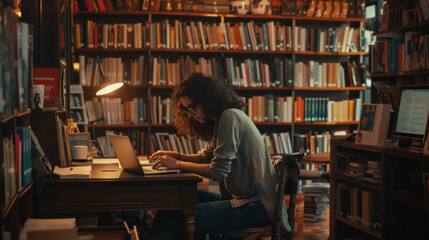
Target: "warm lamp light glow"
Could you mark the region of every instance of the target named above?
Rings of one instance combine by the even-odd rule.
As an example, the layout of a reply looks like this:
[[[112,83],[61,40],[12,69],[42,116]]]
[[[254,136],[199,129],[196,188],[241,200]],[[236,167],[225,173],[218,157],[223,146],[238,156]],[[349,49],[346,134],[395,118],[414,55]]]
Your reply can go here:
[[[97,94],[95,95],[99,96],[107,94],[112,92],[122,87],[125,84],[122,82],[120,83],[114,83],[106,84],[105,86],[101,86],[101,89],[95,93]]]
[[[80,67],[80,64],[78,62],[74,62],[73,64],[73,68],[75,71],[79,71]]]

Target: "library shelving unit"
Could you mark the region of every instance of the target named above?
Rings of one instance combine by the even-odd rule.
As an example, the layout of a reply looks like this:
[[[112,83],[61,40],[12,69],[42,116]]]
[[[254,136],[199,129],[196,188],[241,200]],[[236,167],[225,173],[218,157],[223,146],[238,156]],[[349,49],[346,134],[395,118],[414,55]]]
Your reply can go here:
[[[137,80],[107,97],[121,99],[122,103],[138,98],[144,98],[144,120],[135,124],[99,123],[93,125],[99,137],[105,129],[121,131],[132,133],[136,129],[143,132],[134,138],[142,139],[150,147],[138,153],[150,154],[153,150],[151,135],[159,131],[174,132],[171,123],[162,116],[153,113],[154,108],[162,109],[167,107],[159,107],[154,101],[164,102],[171,95],[174,85],[170,81],[179,82],[197,69],[205,73],[210,73],[232,87],[249,105],[249,97],[273,95],[276,102],[281,97],[292,97],[290,113],[294,115],[296,97],[321,99],[337,101],[362,98],[362,91],[366,89],[359,79],[353,83],[336,87],[336,83],[316,87],[303,80],[301,84],[287,83],[286,76],[282,78],[284,82],[274,83],[274,73],[284,74],[287,60],[291,59],[290,68],[297,62],[339,63],[355,62],[359,67],[362,57],[367,54],[358,45],[356,51],[318,51],[309,47],[302,51],[289,47],[278,48],[270,43],[268,31],[290,27],[290,39],[300,39],[294,34],[309,28],[322,32],[325,28],[327,34],[343,27],[355,28],[355,33],[360,36],[365,18],[324,18],[272,15],[249,15],[200,13],[182,12],[145,12],[133,11],[97,12],[75,11],[74,18],[74,62],[80,62],[80,66],[87,69],[79,74],[88,81],[88,64],[98,57],[102,59],[104,72],[112,66],[105,58],[120,58],[125,68],[134,69],[134,64],[143,67],[130,74],[137,74]],[[320,119],[316,121],[296,121],[294,116],[288,121],[268,121],[267,110],[260,119],[256,118],[252,119],[262,132],[289,132],[293,149],[294,134],[303,133],[328,131],[347,128],[356,128],[358,122],[353,119],[328,121]],[[242,42],[253,49],[257,42],[262,42],[260,50],[244,50],[244,47],[203,47],[203,36],[214,33],[204,31],[218,25],[219,34],[228,36],[228,31],[221,32],[221,27],[230,28],[248,26],[256,26],[261,32],[259,37]],[[145,30],[139,31],[138,39],[143,39],[141,43],[136,43],[135,37],[128,46],[101,46],[102,32],[106,33],[111,28],[118,28],[117,32],[130,31],[127,37],[125,32],[122,37],[129,40],[136,26]],[[248,70],[261,71],[255,75],[255,80],[264,78],[269,74],[273,84],[254,83],[237,83],[241,79],[245,79],[243,66],[253,60],[259,70],[248,67]],[[83,82],[81,77],[86,102],[95,98],[95,82]],[[173,30],[178,35],[178,23],[191,29],[183,39],[173,38]],[[187,38],[195,43],[191,50],[185,44],[180,48],[169,47],[175,41],[182,43]],[[169,62],[178,64],[180,69],[173,74],[171,67],[167,67]],[[336,71],[340,72],[340,67],[334,72],[335,76],[326,77],[327,81],[336,81]],[[275,64],[277,60],[284,62],[280,71]],[[271,24],[272,28],[263,33],[262,29]],[[235,40],[230,45],[241,44],[239,40]],[[207,43],[216,42],[208,36]],[[240,39],[240,36],[234,36],[228,39]],[[206,72],[208,65],[214,71]],[[149,33],[150,25],[154,26],[150,35]],[[358,66],[353,71],[358,76]],[[156,65],[160,65],[159,70],[154,70]],[[148,40],[145,36],[151,36],[152,40]],[[128,63],[123,59],[132,59]],[[219,40],[218,45],[225,43]],[[296,68],[296,76],[300,70]],[[309,39],[305,45],[310,45]],[[264,40],[268,45],[263,46]],[[229,34],[234,35],[232,29]],[[114,62],[119,60],[109,60]]]
[[[427,56],[416,62],[420,62],[419,67],[413,66],[414,62],[412,59],[417,50],[411,42],[416,38],[422,37],[427,39],[429,20],[426,21],[399,26],[376,32],[374,32],[374,36],[378,38],[370,57],[372,59],[371,68],[371,78],[375,87],[371,89],[371,102],[388,103],[393,105],[396,110],[399,88],[404,85],[429,85],[429,64],[427,64]],[[422,45],[423,48],[417,48],[419,53],[427,52],[427,46]],[[391,58],[385,59],[385,53],[389,56],[395,52],[398,54],[393,54]],[[397,67],[390,68],[388,64],[394,65],[396,63]],[[392,50],[393,45],[398,46],[396,51]],[[386,47],[380,51],[380,47]],[[409,68],[405,67],[409,64]],[[380,68],[380,65],[385,66]]]
[[[17,166],[17,147],[16,143],[19,142],[17,131],[17,127],[29,127],[30,110],[26,110],[6,117],[1,122],[1,139],[2,143],[1,152],[1,165],[2,173],[0,174],[2,186],[1,199],[0,201],[1,205],[1,219],[0,239],[4,239],[6,237],[11,237],[11,239],[18,239],[20,227],[27,218],[31,217],[33,212],[32,207],[32,200],[33,182],[29,181],[25,185],[20,183],[24,177],[21,169],[24,168],[22,161],[20,166]],[[20,151],[20,154],[23,158],[23,151]]]
[[[339,140],[332,140],[330,191],[330,239],[339,239],[357,237],[361,239],[425,239],[428,235],[427,225],[429,221],[426,216],[428,211],[425,207],[424,189],[422,174],[429,171],[429,157],[422,154],[409,151],[408,148],[400,148],[396,146],[374,147],[376,146],[359,145],[349,141]],[[381,177],[380,181],[372,182],[361,180],[357,177],[347,176],[345,172],[351,162],[358,162],[370,165],[369,161],[379,166]]]
[[[15,11],[17,4],[17,0],[0,0],[0,12],[2,28],[2,35],[0,42],[2,50],[0,55],[2,72],[0,88],[1,93],[0,100],[0,139],[1,143],[0,152],[0,240],[7,239],[18,240],[20,227],[27,218],[32,216],[33,211],[32,207],[33,183],[31,176],[31,156],[29,128],[30,124],[29,118],[30,114],[29,106],[31,102],[30,97],[32,86],[32,59],[23,57],[23,55],[32,56],[32,42],[29,40],[33,38],[31,31],[27,31],[31,26],[20,21],[18,16]]]

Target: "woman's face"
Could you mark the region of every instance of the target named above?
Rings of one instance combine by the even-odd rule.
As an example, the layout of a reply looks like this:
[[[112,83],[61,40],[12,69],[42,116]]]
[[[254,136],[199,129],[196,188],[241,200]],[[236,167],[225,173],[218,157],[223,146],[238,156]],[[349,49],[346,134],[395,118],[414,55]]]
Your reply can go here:
[[[181,110],[188,114],[188,116],[192,118],[201,123],[204,123],[207,117],[207,115],[201,107],[200,103],[196,102],[194,102],[187,96],[185,96],[180,98],[181,104]]]

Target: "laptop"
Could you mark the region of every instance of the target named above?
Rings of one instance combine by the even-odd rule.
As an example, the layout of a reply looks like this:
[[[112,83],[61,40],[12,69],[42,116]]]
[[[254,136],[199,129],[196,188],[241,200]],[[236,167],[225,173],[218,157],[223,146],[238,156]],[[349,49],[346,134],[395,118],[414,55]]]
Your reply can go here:
[[[129,136],[113,135],[107,135],[113,147],[115,153],[123,169],[126,171],[142,175],[168,174],[176,174],[180,173],[180,170],[174,170],[166,169],[156,170],[151,168],[151,166],[144,166],[142,167],[135,153],[135,151],[128,137]]]

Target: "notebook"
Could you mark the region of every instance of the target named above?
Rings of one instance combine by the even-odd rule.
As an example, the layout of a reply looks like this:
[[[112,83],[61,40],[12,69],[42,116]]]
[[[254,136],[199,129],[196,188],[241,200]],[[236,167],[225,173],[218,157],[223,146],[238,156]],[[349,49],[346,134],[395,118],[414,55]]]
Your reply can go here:
[[[111,135],[107,135],[113,147],[115,153],[121,165],[124,170],[130,172],[143,175],[166,174],[176,174],[180,173],[180,170],[172,170],[168,169],[156,170],[151,168],[151,166],[146,166],[142,167],[135,153],[135,151],[128,137],[129,136]]]

